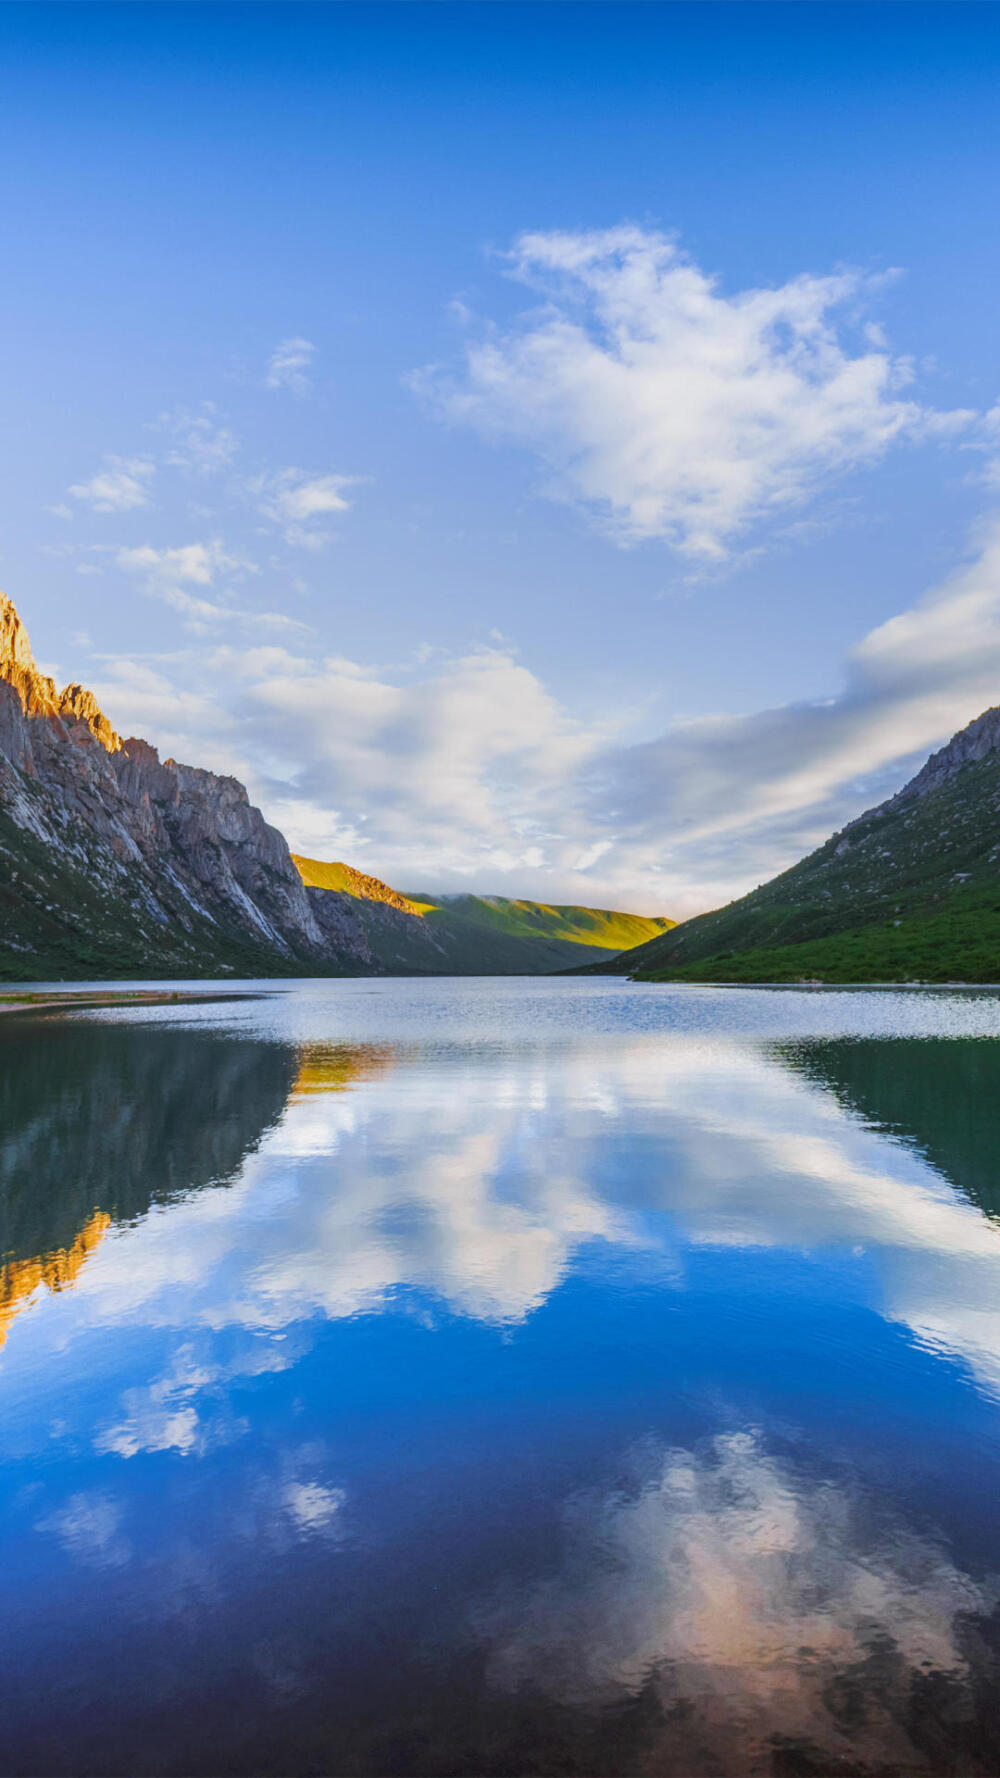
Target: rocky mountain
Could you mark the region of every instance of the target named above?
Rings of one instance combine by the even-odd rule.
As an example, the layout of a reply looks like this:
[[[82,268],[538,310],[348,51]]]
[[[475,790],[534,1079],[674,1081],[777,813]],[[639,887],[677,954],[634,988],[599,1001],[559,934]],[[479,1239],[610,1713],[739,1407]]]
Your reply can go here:
[[[935,754],[898,793],[849,824],[803,861],[731,905],[683,923],[670,933],[636,949],[620,962],[639,980],[1000,981],[1000,707],[988,709]]]
[[[3,972],[8,979],[46,974],[257,972],[314,967],[322,957],[333,967],[349,961],[331,956],[283,837],[266,823],[237,780],[158,758],[156,750],[140,738],[121,739],[87,690],[72,684],[61,690],[37,669],[23,624],[10,600],[0,599],[0,905],[4,924]]]
[[[542,973],[589,955],[610,956],[663,924],[595,910],[550,908],[489,898],[411,899],[348,866],[293,859],[283,836],[266,822],[237,779],[162,759],[144,739],[120,737],[89,691],[74,683],[60,690],[36,665],[26,631],[12,602],[0,596],[0,974],[6,980],[219,975],[443,973]]]

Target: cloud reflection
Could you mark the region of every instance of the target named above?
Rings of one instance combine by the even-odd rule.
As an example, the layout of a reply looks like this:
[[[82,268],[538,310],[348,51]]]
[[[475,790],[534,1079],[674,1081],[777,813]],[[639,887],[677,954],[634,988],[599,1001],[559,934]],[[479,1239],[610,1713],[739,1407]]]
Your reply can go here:
[[[864,1758],[893,1769],[924,1770],[907,1730],[917,1686],[933,1673],[962,1690],[971,1677],[961,1629],[969,1614],[980,1616],[996,1603],[997,1588],[972,1581],[937,1543],[881,1516],[846,1482],[810,1479],[766,1450],[758,1433],[720,1436],[702,1450],[664,1449],[651,1443],[632,1455],[632,1474],[625,1490],[576,1497],[566,1511],[563,1564],[545,1580],[495,1600],[476,1614],[476,1634],[490,1647],[489,1670],[493,1685],[507,1691],[538,1690],[561,1702],[592,1709],[649,1690],[668,1720],[658,1770],[771,1770],[769,1752],[779,1744],[796,1744],[827,1760]]]
[[[503,1328],[536,1312],[593,1243],[654,1259],[665,1287],[683,1287],[685,1250],[756,1246],[819,1254],[865,1251],[877,1277],[875,1306],[928,1346],[964,1361],[984,1387],[1000,1391],[1000,1229],[903,1145],[862,1125],[830,1093],[763,1049],[731,1041],[660,1038],[552,1049],[363,1055],[353,1074],[342,1047],[310,1062],[280,1119],[227,1185],[202,1189],[129,1227],[110,1230],[76,1281],[72,1329],[109,1322],[185,1329],[186,1339],[238,1326],[285,1364],[276,1342],[287,1328],[417,1303]],[[106,1448],[198,1448],[190,1411],[197,1388],[178,1373],[131,1403],[105,1437]]]

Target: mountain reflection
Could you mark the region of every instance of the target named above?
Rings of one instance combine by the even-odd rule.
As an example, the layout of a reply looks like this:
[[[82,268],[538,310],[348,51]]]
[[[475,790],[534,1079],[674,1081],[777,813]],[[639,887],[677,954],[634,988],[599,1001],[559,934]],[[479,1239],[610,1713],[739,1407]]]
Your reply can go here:
[[[346,1091],[362,1081],[391,1067],[394,1054],[390,1046],[368,1044],[354,1045],[313,1042],[303,1045],[299,1052],[297,1070],[292,1091],[293,1099]]]
[[[0,1266],[0,1347],[5,1343],[9,1326],[15,1315],[41,1285],[57,1292],[73,1282],[111,1224],[111,1218],[106,1212],[96,1211],[86,1222],[69,1247],[26,1258],[5,1260]]]
[[[155,1312],[156,1317],[272,1332],[315,1316],[337,1319],[378,1311],[414,1291],[483,1324],[514,1325],[534,1313],[595,1244],[656,1266],[671,1288],[682,1288],[685,1250],[742,1247],[808,1251],[865,1249],[879,1268],[881,1314],[908,1326],[921,1341],[963,1358],[990,1389],[1000,1389],[1000,1231],[922,1159],[851,1117],[819,1076],[748,1046],[678,1040],[597,1054],[587,1045],[550,1054],[439,1058],[374,1046],[312,1045],[298,1051],[178,1034],[174,1074],[165,1068],[173,1047],[128,1043],[89,1065],[118,1113],[119,1169],[129,1169],[132,1214],[175,1185],[224,1180],[227,1188],[189,1196],[96,1254],[84,1273],[91,1312],[104,1319]],[[173,1089],[185,1161],[133,1148],[130,1132],[144,1129],[144,1107],[114,1095],[117,1068],[142,1069],[149,1069],[148,1093],[161,1095],[152,1130],[171,1129],[162,1094]],[[119,1217],[123,1191],[102,1190],[96,1164],[89,1191],[59,1175],[50,1183],[56,1204],[71,1190],[76,1219],[66,1249],[97,1207]],[[101,1150],[92,1106],[95,1164]],[[83,1039],[100,1052],[106,1034]],[[52,1251],[51,1238],[28,1251]]]
[[[525,1041],[338,1042],[347,1021],[338,999],[305,1006],[300,1043],[164,1023],[30,1026],[0,1034],[0,1182],[5,1223],[0,1325],[42,1289],[64,1293],[17,1322],[0,1376],[10,1438],[6,1577],[0,1579],[15,1720],[0,1725],[0,1768],[9,1771],[215,1771],[220,1745],[231,1771],[687,1773],[995,1773],[1000,1767],[995,1703],[1000,1645],[1000,1538],[993,1515],[1000,1385],[1000,1228],[988,1215],[990,1109],[984,1104],[993,1058],[949,1044],[813,1043],[789,1049],[714,1033]],[[296,1031],[283,1005],[267,1030]]]
[[[57,1291],[74,1282],[112,1223],[131,1222],[183,1193],[231,1177],[283,1110],[296,1076],[297,1052],[286,1046],[242,1042],[201,1033],[150,1026],[89,1025],[26,1021],[6,1024],[0,1036],[0,1340],[5,1339],[10,1320],[41,1284]]]
[[[140,1315],[155,1301],[157,1317],[272,1331],[316,1315],[337,1319],[372,1312],[414,1290],[482,1323],[515,1325],[541,1307],[589,1245],[646,1256],[679,1285],[684,1247],[865,1248],[879,1257],[883,1314],[907,1325],[922,1341],[961,1356],[992,1389],[1000,1387],[1000,1233],[967,1199],[988,1197],[992,1098],[960,1091],[947,1069],[961,1044],[826,1044],[786,1058],[743,1045],[678,1039],[597,1053],[587,1044],[546,1053],[437,1057],[375,1044],[249,1042],[221,1034],[151,1026],[37,1026],[6,1042],[0,1081],[0,1183],[6,1319],[37,1285],[81,1281],[99,1319]],[[913,1131],[921,1155],[844,1114],[858,1105],[894,1133]],[[95,1250],[108,1221],[138,1225]],[[995,1070],[993,1053],[972,1045],[976,1065]],[[140,1221],[153,1205],[169,1205],[167,1216]]]
[[[112,1225],[135,1223],[153,1208],[236,1177],[246,1159],[294,1101],[343,1091],[391,1065],[391,1052],[385,1046],[312,1043],[292,1047],[153,1025],[24,1024],[0,1034],[0,1347],[5,1343],[11,1321],[42,1286],[56,1292],[74,1283]]]
[[[813,1080],[832,1091],[844,1107],[861,1115],[866,1121],[910,1144],[937,1170],[992,1218],[1000,1217],[1000,1044],[994,1039],[947,1038],[905,1042],[869,1038],[827,1042],[786,1050],[787,1058]]]

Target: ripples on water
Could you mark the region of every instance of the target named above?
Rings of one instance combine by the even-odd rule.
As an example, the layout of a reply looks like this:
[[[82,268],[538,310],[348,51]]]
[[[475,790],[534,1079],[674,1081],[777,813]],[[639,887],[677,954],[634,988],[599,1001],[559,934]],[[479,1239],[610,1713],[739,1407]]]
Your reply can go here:
[[[0,1023],[1,1772],[10,1773],[921,1773],[1000,1772],[1000,1224],[1000,1000],[992,994],[675,990],[568,981],[299,983],[242,1003]]]

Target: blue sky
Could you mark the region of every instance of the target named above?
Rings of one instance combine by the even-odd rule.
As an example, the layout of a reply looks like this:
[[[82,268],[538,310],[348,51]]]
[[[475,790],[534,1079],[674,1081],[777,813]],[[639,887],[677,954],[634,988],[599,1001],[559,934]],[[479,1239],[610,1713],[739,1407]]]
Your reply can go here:
[[[689,913],[752,886],[905,778],[915,761],[1000,695],[1000,555],[994,459],[1000,452],[996,226],[1000,13],[994,5],[500,5],[6,6],[0,12],[4,384],[2,576],[47,667],[96,686],[116,723],[188,761],[237,772],[298,849],[348,859],[405,887],[467,888]]]

